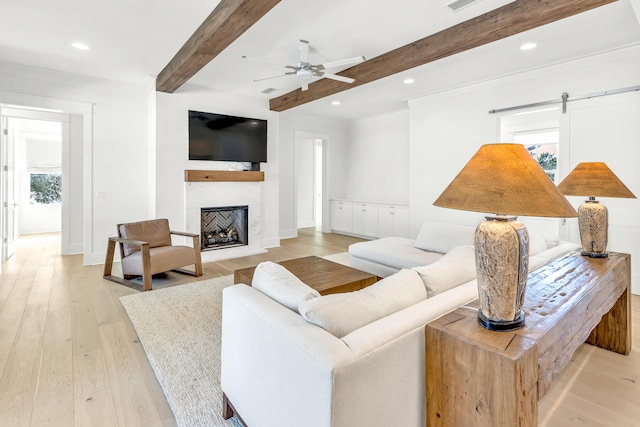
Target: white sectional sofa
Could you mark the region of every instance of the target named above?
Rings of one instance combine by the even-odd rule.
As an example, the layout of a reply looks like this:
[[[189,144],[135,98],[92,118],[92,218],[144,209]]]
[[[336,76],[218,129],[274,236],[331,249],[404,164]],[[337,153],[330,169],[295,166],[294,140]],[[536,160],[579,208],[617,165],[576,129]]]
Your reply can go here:
[[[416,427],[425,425],[425,348],[424,325],[444,314],[478,298],[473,247],[464,243],[445,252],[428,255],[430,264],[421,264],[413,268],[383,264],[379,258],[368,258],[369,262],[399,270],[369,287],[353,293],[319,296],[298,280],[272,265],[258,266],[252,287],[238,284],[224,289],[223,298],[221,385],[226,398],[249,427],[386,427],[391,426]],[[531,259],[532,265],[538,266],[579,246],[574,244],[563,244],[547,248]],[[406,242],[395,239],[386,239],[391,242],[412,251]]]

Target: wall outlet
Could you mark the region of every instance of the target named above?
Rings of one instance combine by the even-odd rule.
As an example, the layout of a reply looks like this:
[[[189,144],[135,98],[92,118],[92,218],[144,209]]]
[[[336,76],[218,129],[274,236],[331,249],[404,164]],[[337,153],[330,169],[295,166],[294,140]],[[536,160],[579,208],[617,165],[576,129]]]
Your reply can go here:
[[[107,192],[104,190],[98,190],[96,193],[96,197],[99,198],[106,198],[107,196]]]

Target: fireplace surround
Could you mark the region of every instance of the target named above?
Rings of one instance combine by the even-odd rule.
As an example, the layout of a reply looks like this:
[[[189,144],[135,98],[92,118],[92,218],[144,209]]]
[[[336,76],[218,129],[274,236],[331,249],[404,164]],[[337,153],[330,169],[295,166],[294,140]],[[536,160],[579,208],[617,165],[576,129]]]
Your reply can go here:
[[[201,209],[211,207],[234,206],[248,206],[248,219],[247,224],[248,238],[247,245],[237,246],[229,246],[214,250],[206,250],[201,253],[203,263],[244,256],[248,256],[267,252],[262,246],[262,235],[261,231],[262,215],[261,216],[263,182],[231,181],[219,181],[215,180],[195,181],[186,180],[184,189],[185,193],[185,230],[195,234],[201,234]],[[228,171],[201,171],[209,174]],[[244,174],[254,174],[257,172],[244,172]],[[234,174],[242,174],[242,172],[236,172]]]

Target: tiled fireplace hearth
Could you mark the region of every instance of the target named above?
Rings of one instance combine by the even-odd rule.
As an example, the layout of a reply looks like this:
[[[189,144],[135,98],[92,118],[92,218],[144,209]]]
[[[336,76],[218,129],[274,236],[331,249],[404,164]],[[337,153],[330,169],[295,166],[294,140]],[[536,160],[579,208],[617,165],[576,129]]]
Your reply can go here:
[[[251,255],[265,252],[261,245],[261,214],[262,182],[215,182],[185,182],[185,231],[202,235],[202,209],[216,209],[228,207],[241,207],[246,208],[245,242],[241,244],[232,244],[225,247],[220,247],[215,250],[202,250],[202,262],[209,262],[218,260]],[[204,241],[201,248],[205,249]]]

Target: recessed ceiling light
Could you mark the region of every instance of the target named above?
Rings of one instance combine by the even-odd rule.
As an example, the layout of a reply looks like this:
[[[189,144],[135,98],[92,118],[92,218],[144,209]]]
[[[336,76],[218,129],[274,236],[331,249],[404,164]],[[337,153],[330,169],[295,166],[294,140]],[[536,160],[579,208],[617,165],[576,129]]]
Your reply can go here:
[[[340,105],[341,103],[340,101],[336,100],[334,102],[333,100],[331,104],[335,106]]]
[[[523,50],[530,50],[535,48],[536,46],[537,48],[537,44],[532,42],[528,42],[530,43],[526,43],[522,45],[521,45],[520,49]]]
[[[82,50],[89,50],[90,48],[86,44],[78,42],[75,42],[70,45],[77,49]]]
[[[415,82],[416,81],[412,78],[405,78],[403,81],[404,84],[411,84]]]

